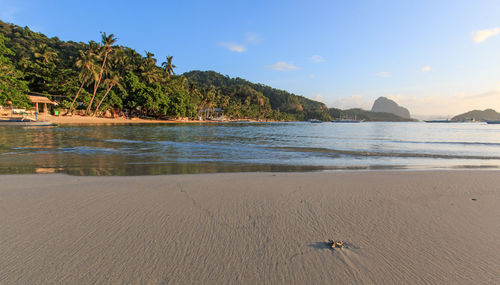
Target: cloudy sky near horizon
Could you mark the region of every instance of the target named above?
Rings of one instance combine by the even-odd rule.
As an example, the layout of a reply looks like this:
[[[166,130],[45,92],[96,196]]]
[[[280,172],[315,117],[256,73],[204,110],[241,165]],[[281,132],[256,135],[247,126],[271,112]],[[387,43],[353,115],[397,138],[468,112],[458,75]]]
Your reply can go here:
[[[9,22],[65,40],[81,41],[98,40],[100,31],[116,34],[119,44],[129,46],[144,54],[146,50],[153,52],[160,63],[169,55],[173,55],[178,73],[194,70],[214,70],[227,75],[265,84],[324,102],[330,107],[350,108],[359,106],[368,110],[376,97],[385,96],[410,109],[412,114],[424,116],[435,115],[444,117],[475,109],[493,108],[500,112],[500,0],[489,0],[355,1],[298,0],[210,1],[195,0],[173,1],[70,1],[0,0],[0,20]]]

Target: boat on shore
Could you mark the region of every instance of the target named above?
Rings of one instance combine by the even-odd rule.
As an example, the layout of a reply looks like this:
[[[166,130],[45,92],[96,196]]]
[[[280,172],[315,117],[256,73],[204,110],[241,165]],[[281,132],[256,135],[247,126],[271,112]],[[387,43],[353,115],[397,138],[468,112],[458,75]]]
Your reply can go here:
[[[30,119],[22,118],[20,119],[16,118],[12,118],[10,119],[0,119],[0,126],[32,126],[36,127],[45,126],[56,126],[57,124],[53,122],[49,121],[39,121]]]
[[[308,122],[313,123],[323,123],[323,121],[321,120],[315,119],[312,119],[308,120]]]
[[[486,123],[489,124],[500,124],[500,120],[486,120]]]

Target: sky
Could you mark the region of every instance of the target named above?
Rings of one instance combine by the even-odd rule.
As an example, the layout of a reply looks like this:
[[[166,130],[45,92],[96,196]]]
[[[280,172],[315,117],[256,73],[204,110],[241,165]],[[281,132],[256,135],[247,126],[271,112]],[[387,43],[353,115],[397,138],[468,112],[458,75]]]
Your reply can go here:
[[[0,0],[0,20],[27,27],[51,37],[56,36],[63,40],[81,41],[100,40],[100,32],[114,33],[118,40],[118,44],[131,47],[144,55],[146,51],[152,51],[160,64],[168,54],[173,56],[177,74],[193,70],[213,70],[232,77],[238,77],[264,84],[323,102],[329,107],[370,109],[375,99],[383,95],[409,109],[414,117],[448,117],[474,109],[493,108],[500,112],[500,0],[392,0],[298,1],[294,0],[252,1],[203,1],[199,0],[137,1]]]

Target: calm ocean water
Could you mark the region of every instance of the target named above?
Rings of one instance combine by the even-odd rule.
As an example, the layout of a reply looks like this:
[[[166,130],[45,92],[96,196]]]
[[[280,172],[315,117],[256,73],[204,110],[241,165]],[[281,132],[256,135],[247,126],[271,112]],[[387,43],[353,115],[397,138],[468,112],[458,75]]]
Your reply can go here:
[[[259,171],[295,171],[353,169],[382,169],[386,168],[407,169],[464,168],[500,168],[500,125],[490,125],[483,123],[430,124],[426,123],[378,123],[341,124],[329,123],[315,124],[301,123],[254,123],[127,125],[101,126],[66,126],[39,128],[0,127],[0,174],[55,172],[77,175],[134,175]]]

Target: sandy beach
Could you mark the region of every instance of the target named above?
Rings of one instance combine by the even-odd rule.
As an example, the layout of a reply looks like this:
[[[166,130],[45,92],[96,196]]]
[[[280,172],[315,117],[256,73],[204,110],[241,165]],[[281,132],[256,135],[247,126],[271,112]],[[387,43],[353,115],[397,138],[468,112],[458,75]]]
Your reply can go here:
[[[125,118],[121,117],[115,118],[109,118],[89,116],[81,116],[77,115],[69,116],[54,116],[46,114],[38,115],[38,120],[44,121],[48,121],[56,123],[60,125],[93,125],[97,124],[101,125],[112,124],[140,124],[163,123],[192,123],[209,122],[207,121],[199,121],[184,119],[186,120],[153,120],[137,118]],[[1,115],[0,119],[11,119],[10,114],[6,113]],[[33,115],[28,117],[32,119],[36,119]],[[18,116],[14,118],[22,118]]]
[[[376,172],[296,173],[258,173],[124,177],[79,177],[54,174],[38,175],[0,175],[0,284],[500,284],[500,171],[383,171]],[[325,245],[327,238],[347,241],[345,248],[332,250]]]
[[[73,115],[69,116],[55,116],[47,114],[41,114],[36,118],[41,121],[49,121],[61,125],[103,125],[126,124],[160,124],[183,123],[210,123],[233,122],[243,121],[248,122],[276,122],[271,120],[265,120],[243,119],[240,120],[236,119],[229,119],[224,121],[202,120],[193,120],[188,118],[167,120],[155,119],[144,119],[135,117],[131,118],[126,118],[122,117],[112,118],[88,116]],[[11,119],[11,116],[9,112],[0,113],[0,120],[4,120]],[[28,118],[35,120],[35,116],[31,114]],[[13,116],[17,119],[22,119],[22,116]]]

